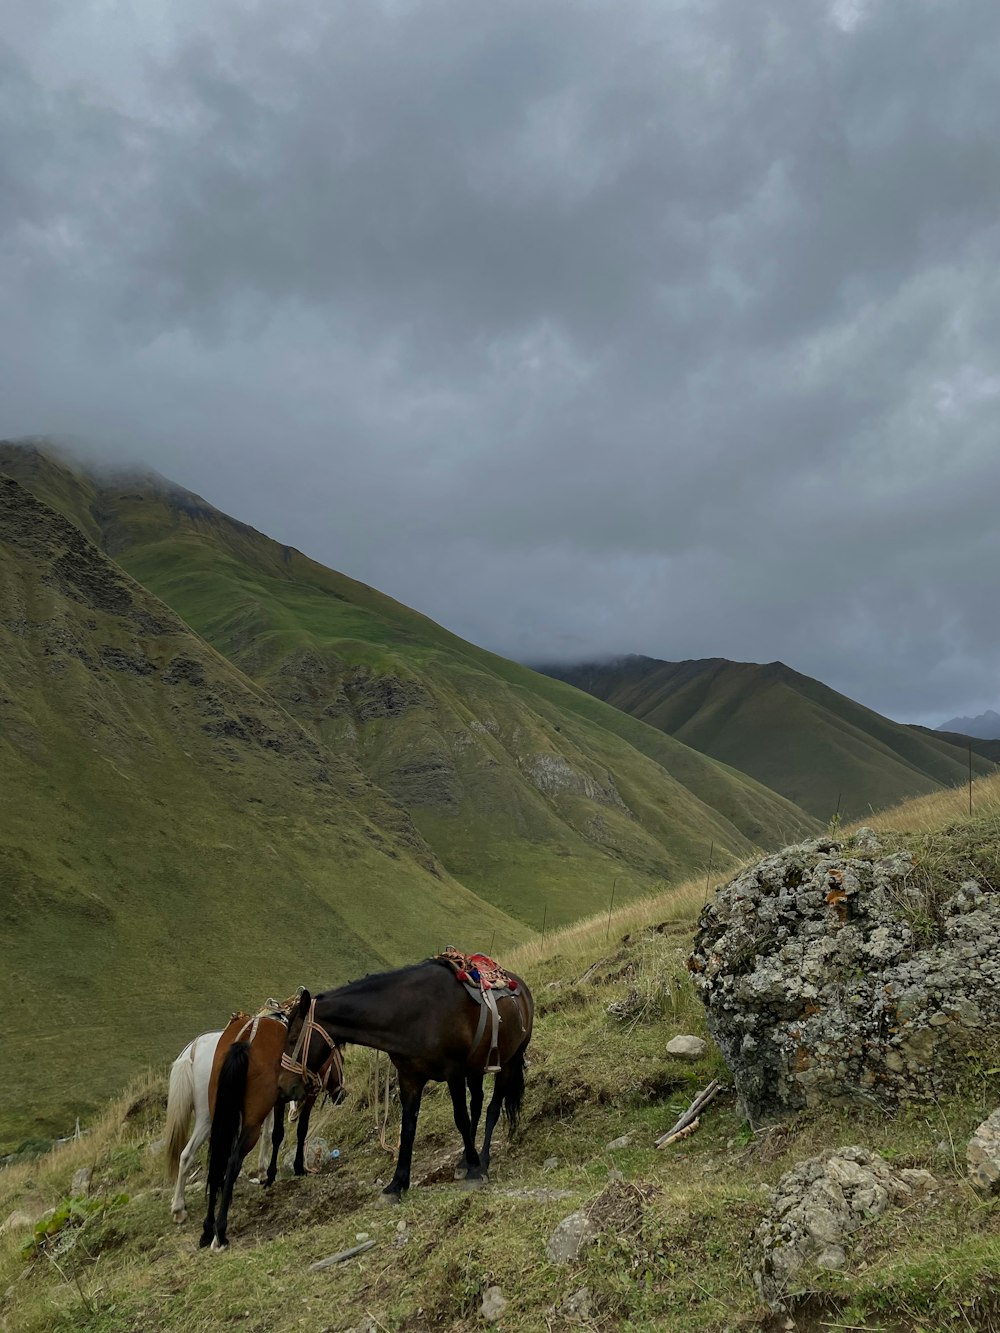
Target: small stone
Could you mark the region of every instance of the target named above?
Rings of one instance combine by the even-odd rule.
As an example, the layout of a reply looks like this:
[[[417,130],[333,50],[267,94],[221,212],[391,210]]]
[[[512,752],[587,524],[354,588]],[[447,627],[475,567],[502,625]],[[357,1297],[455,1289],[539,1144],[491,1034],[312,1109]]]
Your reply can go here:
[[[547,1253],[552,1262],[558,1264],[566,1264],[578,1258],[583,1249],[596,1238],[596,1227],[581,1211],[576,1211],[563,1219],[558,1225],[547,1243]]]
[[[589,1290],[586,1286],[582,1286],[572,1293],[564,1302],[560,1309],[560,1314],[569,1319],[589,1320],[591,1316],[591,1302]]]
[[[358,1242],[362,1242],[366,1241],[371,1238],[369,1232],[359,1232],[355,1234],[355,1240]]]
[[[559,1163],[558,1157],[554,1156],[550,1156],[543,1161],[543,1170],[549,1171],[558,1167]]]
[[[14,1230],[32,1226],[34,1219],[28,1214],[19,1210],[15,1210],[9,1214],[5,1220],[0,1226],[0,1236]]]
[[[867,826],[863,826],[855,832],[853,839],[854,847],[860,852],[866,855],[879,855],[882,851],[882,844],[873,830]]]
[[[831,1244],[824,1247],[816,1258],[817,1267],[830,1270],[837,1270],[845,1266],[846,1260],[846,1253],[842,1246]]]
[[[485,1320],[492,1323],[497,1321],[502,1315],[508,1303],[499,1286],[491,1286],[485,1290],[480,1309],[480,1313]]]
[[[631,1134],[626,1134],[612,1140],[606,1145],[607,1149],[612,1151],[626,1148],[631,1145],[632,1138]]]
[[[624,1180],[624,1173],[617,1169],[612,1169],[608,1171],[607,1177],[609,1182],[620,1182]]]
[[[899,1172],[899,1178],[911,1189],[920,1192],[933,1190],[937,1183],[932,1173],[924,1169],[904,1169]]]
[[[687,1059],[698,1059],[704,1054],[707,1048],[707,1042],[697,1036],[689,1035],[678,1035],[668,1042],[666,1048],[667,1054]]]
[[[86,1166],[78,1169],[74,1174],[71,1187],[71,1195],[75,1197],[85,1196],[88,1193],[91,1179],[92,1169]]]
[[[405,1220],[401,1220],[396,1226],[396,1230],[398,1234],[405,1234],[407,1230],[407,1224]]]
[[[967,1147],[967,1158],[970,1177],[974,1186],[984,1193],[993,1194],[1000,1192],[1000,1109],[997,1109],[977,1128]]]

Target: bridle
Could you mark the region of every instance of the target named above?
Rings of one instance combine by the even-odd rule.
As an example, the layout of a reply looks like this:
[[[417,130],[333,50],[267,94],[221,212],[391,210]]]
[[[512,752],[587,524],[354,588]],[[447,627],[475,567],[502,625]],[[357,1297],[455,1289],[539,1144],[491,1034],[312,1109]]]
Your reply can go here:
[[[328,1087],[331,1073],[335,1072],[339,1084],[343,1082],[343,1058],[341,1050],[329,1035],[323,1026],[315,1021],[316,1000],[313,998],[291,1055],[283,1053],[281,1057],[281,1067],[303,1079],[308,1089],[317,1093]],[[330,1054],[316,1072],[310,1070],[307,1063],[310,1044],[313,1034],[319,1034],[330,1048]]]

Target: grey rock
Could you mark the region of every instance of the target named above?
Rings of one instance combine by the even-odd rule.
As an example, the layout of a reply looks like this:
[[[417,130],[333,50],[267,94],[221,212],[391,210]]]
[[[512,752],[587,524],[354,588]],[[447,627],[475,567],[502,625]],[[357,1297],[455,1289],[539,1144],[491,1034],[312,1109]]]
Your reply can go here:
[[[751,1265],[755,1283],[763,1300],[774,1310],[784,1310],[785,1296],[793,1290],[798,1272],[811,1264],[826,1269],[841,1269],[848,1263],[847,1239],[872,1218],[879,1217],[891,1207],[914,1202],[915,1196],[935,1185],[930,1172],[913,1170],[896,1171],[877,1154],[851,1145],[802,1162],[781,1177],[772,1193],[770,1212],[754,1233]]]
[[[754,1124],[808,1106],[856,1101],[882,1108],[938,1097],[954,1089],[971,1031],[1000,1023],[1000,896],[969,880],[934,914],[927,911],[923,888],[914,883],[912,856],[905,852],[884,853],[877,837],[854,836],[851,856],[832,838],[820,838],[787,848],[739,872],[702,911],[690,963],[696,988],[706,1007],[709,1028],[733,1076],[741,1113]]]
[[[977,1189],[987,1194],[1000,1193],[1000,1109],[996,1109],[984,1122],[978,1126],[967,1147],[967,1157],[970,1179]]]
[[[568,1215],[558,1225],[549,1240],[546,1247],[549,1258],[553,1263],[562,1264],[573,1262],[596,1237],[597,1229],[583,1212],[578,1211]]]
[[[852,841],[854,846],[858,851],[868,855],[880,855],[883,849],[882,844],[874,831],[867,826],[863,826],[854,833]]]
[[[606,1146],[608,1150],[617,1150],[625,1148],[631,1145],[632,1138],[631,1134],[625,1134],[609,1142]]]
[[[328,1159],[330,1146],[325,1138],[309,1136],[304,1146],[304,1162],[307,1169],[319,1170]],[[292,1169],[294,1165],[296,1146],[293,1140],[293,1144],[282,1152],[280,1160],[282,1167]]]
[[[508,1303],[499,1286],[491,1286],[485,1290],[480,1309],[481,1316],[490,1323],[496,1322],[502,1315]]]
[[[585,1321],[589,1320],[591,1316],[591,1299],[589,1290],[586,1286],[582,1286],[568,1296],[558,1311],[564,1318]]]
[[[667,1043],[666,1052],[674,1056],[687,1059],[696,1059],[701,1057],[707,1049],[707,1043],[701,1038],[691,1035],[677,1035]]]
[[[547,1171],[557,1168],[559,1164],[559,1159],[555,1156],[550,1156],[543,1161],[543,1169]]]
[[[32,1226],[36,1218],[21,1210],[16,1210],[11,1212],[0,1226],[0,1237],[12,1231]]]
[[[72,1180],[71,1189],[71,1195],[75,1197],[83,1196],[88,1194],[91,1180],[92,1170],[90,1167],[81,1167],[75,1173]]]

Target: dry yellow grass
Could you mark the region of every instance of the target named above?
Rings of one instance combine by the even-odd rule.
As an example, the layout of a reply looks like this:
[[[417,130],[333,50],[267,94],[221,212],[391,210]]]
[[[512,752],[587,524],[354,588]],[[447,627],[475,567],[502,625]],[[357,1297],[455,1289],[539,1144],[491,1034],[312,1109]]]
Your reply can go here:
[[[504,960],[514,970],[528,973],[540,963],[557,958],[569,962],[591,956],[605,937],[610,941],[660,923],[691,923],[692,931],[699,911],[711,894],[757,858],[750,858],[728,866],[722,874],[695,877],[656,894],[637,899],[611,913],[601,912],[521,945]],[[969,787],[958,787],[911,800],[841,828],[838,835],[846,837],[863,825],[877,830],[907,833],[926,833],[969,820]],[[973,782],[972,790],[973,819],[1000,818],[1000,773]]]
[[[969,821],[969,789],[967,785],[937,792],[925,797],[913,799],[870,816],[851,827],[859,827],[863,824],[878,830],[904,832],[931,832],[949,825]],[[972,807],[974,820],[1000,816],[1000,773],[976,780],[972,785]]]

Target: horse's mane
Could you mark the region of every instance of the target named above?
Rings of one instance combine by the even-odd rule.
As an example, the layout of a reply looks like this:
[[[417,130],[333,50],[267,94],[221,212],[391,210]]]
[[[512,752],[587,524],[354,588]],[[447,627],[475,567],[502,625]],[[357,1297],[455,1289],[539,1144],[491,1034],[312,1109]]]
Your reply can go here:
[[[338,987],[331,988],[316,995],[317,1002],[340,996],[363,994],[373,990],[381,990],[385,983],[395,981],[405,976],[418,972],[430,963],[439,963],[439,959],[427,958],[418,963],[377,973],[370,973],[361,978],[350,981]]]

